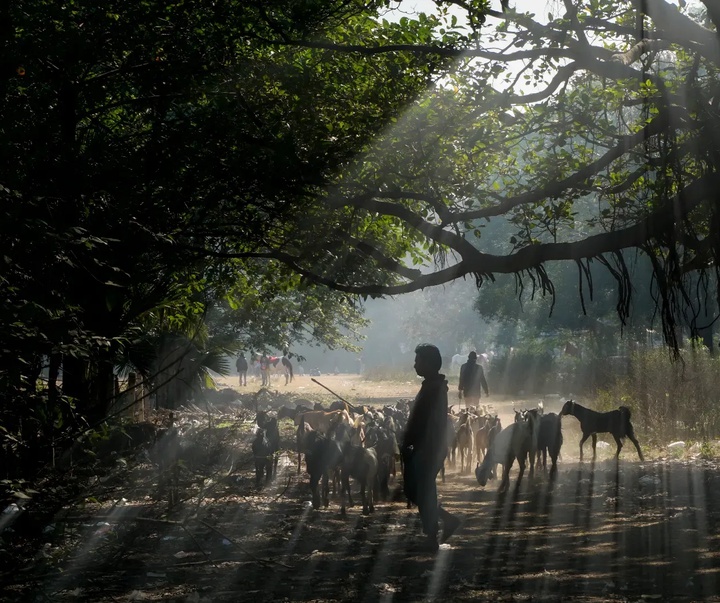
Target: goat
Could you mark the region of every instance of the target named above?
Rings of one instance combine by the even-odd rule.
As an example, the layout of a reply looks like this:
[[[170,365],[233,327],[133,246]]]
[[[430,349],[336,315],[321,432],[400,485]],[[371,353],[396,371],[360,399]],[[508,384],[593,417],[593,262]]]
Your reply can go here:
[[[551,474],[557,470],[557,461],[563,441],[561,426],[561,417],[553,413],[549,413],[540,417],[540,422],[536,458],[536,465],[540,464],[541,454],[542,456],[542,468],[546,470],[547,455],[550,454],[551,462]]]
[[[574,415],[580,422],[582,437],[580,441],[580,461],[583,461],[583,445],[588,438],[592,436],[593,461],[596,457],[597,433],[610,433],[615,439],[617,446],[615,457],[617,459],[623,446],[622,440],[627,437],[631,440],[637,450],[640,461],[644,460],[639,444],[634,434],[634,430],[630,421],[631,413],[629,407],[621,406],[615,410],[601,413],[584,407],[569,399],[564,405],[559,416]]]
[[[374,496],[377,490],[378,456],[375,449],[347,444],[343,450],[343,458],[341,464],[342,483],[341,494],[341,513],[345,515],[345,493],[347,493],[349,506],[353,506],[353,502],[348,478],[352,477],[359,482],[364,514],[374,513]]]
[[[485,457],[495,437],[502,429],[500,419],[496,416],[485,416],[480,427],[475,432],[475,449],[477,462],[480,463]]]
[[[264,429],[270,448],[270,454],[272,458],[272,468],[271,466],[272,475],[276,475],[278,460],[278,452],[280,448],[280,435],[278,425],[278,419],[264,411],[258,411],[256,417],[256,423],[260,429]]]
[[[529,475],[532,480],[534,473],[534,468],[539,431],[539,409],[523,410],[521,422],[516,423],[517,426],[512,435],[511,442],[503,468],[503,475],[499,490],[504,492],[509,484],[509,473],[515,458],[518,462],[519,472],[516,484],[516,489],[520,485],[526,466],[529,460]]]
[[[505,491],[509,484],[509,473],[516,458],[519,466],[519,472],[516,487],[520,485],[528,459],[530,463],[529,475],[532,479],[534,472],[534,466],[539,428],[539,418],[537,409],[521,412],[520,419],[500,432],[490,448],[482,464],[476,468],[476,477],[480,485],[484,486],[489,478],[493,473],[498,462],[503,464],[503,473],[499,491]]]
[[[288,418],[292,419],[295,423],[297,425],[299,421],[297,423],[295,420],[298,414],[301,414],[312,410],[306,406],[298,404],[295,408],[291,408],[286,406],[282,406],[278,411],[277,417],[278,421],[284,418]]]
[[[322,434],[327,434],[333,430],[339,423],[350,424],[350,418],[347,412],[343,410],[329,412],[325,411],[309,411],[297,414],[295,418],[295,424],[299,426],[296,433],[298,452],[298,475],[301,471],[301,455],[304,451],[304,439],[309,430],[318,432]]]
[[[476,477],[478,482],[481,486],[485,486],[488,480],[495,477],[496,469],[497,464],[506,462],[514,432],[519,423],[513,423],[499,432],[492,443],[488,448],[482,463],[478,464],[475,471]]]
[[[298,462],[297,473],[300,474],[301,470],[301,454],[307,452],[308,435],[314,431],[311,427],[303,422],[296,429],[296,438],[298,457]]]
[[[469,472],[471,468],[472,458],[472,451],[473,435],[470,423],[466,419],[458,428],[456,435],[456,441],[460,456],[460,471],[462,474],[465,470],[465,461],[467,458],[467,471]]]
[[[351,423],[350,417],[347,411],[343,410],[327,411],[318,410],[299,413],[295,419],[295,424],[299,425],[303,422],[309,425],[315,430],[321,433],[326,434],[330,431],[333,426],[339,422],[343,422],[349,424]]]
[[[266,483],[269,483],[273,474],[273,460],[275,456],[268,434],[267,430],[260,428],[256,431],[254,439],[251,446],[255,463],[256,487],[260,488],[264,477]]]
[[[384,426],[377,429],[376,434],[376,441],[372,445],[377,452],[378,460],[378,480],[380,496],[386,501],[390,496],[389,483],[390,476],[396,477],[396,459],[399,454],[399,448],[397,443],[396,434],[391,430]]]
[[[329,476],[341,463],[343,459],[343,452],[340,443],[325,436],[315,431],[310,431],[305,440],[307,469],[310,476],[310,485],[312,493],[312,504],[314,509],[318,509],[322,501],[325,507],[329,506]],[[322,479],[321,492],[317,490]]]
[[[446,459],[450,466],[455,467],[456,463],[455,459],[456,455],[457,441],[456,436],[454,416],[448,412],[447,418],[446,429],[448,448]],[[442,482],[445,483],[445,463],[442,464],[441,473]]]

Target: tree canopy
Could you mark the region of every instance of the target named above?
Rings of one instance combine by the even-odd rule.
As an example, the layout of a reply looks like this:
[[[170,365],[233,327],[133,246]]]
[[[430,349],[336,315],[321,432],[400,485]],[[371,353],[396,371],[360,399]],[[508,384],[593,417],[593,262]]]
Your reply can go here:
[[[114,369],[146,344],[169,334],[193,339],[199,318],[223,309],[237,346],[284,345],[305,339],[343,346],[361,319],[359,297],[402,294],[469,276],[480,286],[508,273],[541,293],[558,294],[547,264],[562,260],[576,263],[581,301],[593,293],[593,265],[603,266],[616,282],[618,315],[628,319],[634,285],[629,250],[641,253],[653,270],[651,284],[668,343],[676,345],[675,325],[710,326],[717,314],[718,205],[714,195],[718,179],[718,16],[714,2],[678,7],[663,0],[562,2],[547,16],[493,10],[485,0],[436,0],[437,13],[390,19],[391,0],[220,1],[205,5],[151,1],[90,4],[79,0],[55,1],[5,3],[0,10],[3,51],[0,86],[3,127],[0,181],[0,363],[6,431],[13,434],[33,423],[15,420],[23,407],[42,424],[105,416]],[[504,238],[487,235],[488,225],[499,223]],[[50,370],[44,387],[37,386],[43,367]],[[62,401],[56,385],[62,368]]]
[[[712,4],[680,8],[664,1],[576,3],[566,0],[557,15],[537,16],[515,12],[495,13],[483,3],[452,3],[467,10],[473,29],[450,29],[430,44],[398,44],[372,39],[354,46],[335,39],[276,41],[365,59],[402,54],[453,59],[446,69],[392,124],[346,166],[334,184],[321,191],[323,218],[339,225],[322,233],[324,244],[309,255],[292,249],[293,230],[275,255],[309,278],[342,291],[367,295],[400,294],[472,275],[480,285],[503,273],[515,274],[546,293],[557,293],[545,267],[550,261],[575,261],[586,296],[592,293],[591,264],[603,265],[617,282],[619,317],[628,318],[633,287],[627,250],[640,251],[652,264],[653,281],[645,284],[654,294],[667,341],[676,346],[675,325],[688,324],[694,330],[711,325],[717,314],[718,207],[713,193],[717,184],[717,94],[718,42]],[[483,245],[483,224],[495,220],[505,221],[516,230],[504,244]],[[410,268],[394,247],[397,241],[413,241],[412,261],[426,269]],[[371,278],[354,267],[370,261],[384,273]],[[485,24],[488,14],[501,22],[494,30]],[[427,256],[437,260],[428,270]]]

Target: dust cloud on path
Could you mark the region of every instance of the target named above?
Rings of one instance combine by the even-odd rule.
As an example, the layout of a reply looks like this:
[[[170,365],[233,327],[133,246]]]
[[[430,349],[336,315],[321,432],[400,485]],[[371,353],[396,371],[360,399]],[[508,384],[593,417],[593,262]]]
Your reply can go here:
[[[377,405],[390,404],[399,399],[413,399],[420,389],[422,378],[415,376],[408,376],[407,380],[379,381],[371,381],[358,374],[329,374],[313,378],[336,394],[352,403],[361,403]],[[497,414],[505,426],[513,421],[515,409],[531,408],[537,406],[538,402],[543,401],[545,412],[559,412],[564,401],[558,398],[542,398],[522,399],[492,395],[481,399],[481,404],[487,406],[490,413]],[[319,398],[329,404],[337,398],[313,380],[310,376],[295,376],[292,382],[286,385],[283,374],[272,375],[270,390],[285,394],[291,394],[301,397]],[[247,387],[238,386],[238,376],[234,374],[226,377],[214,376],[218,387],[229,387],[241,393],[254,393],[261,389],[260,380],[249,376]],[[457,397],[457,376],[449,379],[448,404],[456,410],[465,406]]]

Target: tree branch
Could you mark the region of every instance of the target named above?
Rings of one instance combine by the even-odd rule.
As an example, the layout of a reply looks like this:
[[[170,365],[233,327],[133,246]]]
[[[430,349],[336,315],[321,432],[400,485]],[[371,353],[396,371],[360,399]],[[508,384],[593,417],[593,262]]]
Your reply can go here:
[[[527,192],[517,196],[506,199],[497,205],[482,209],[454,214],[454,221],[465,221],[502,215],[512,209],[521,205],[540,202],[544,199],[557,197],[570,188],[581,185],[583,182],[609,165],[615,160],[623,156],[629,150],[642,143],[649,138],[663,131],[668,126],[668,118],[666,112],[658,116],[641,130],[635,133],[621,137],[617,145],[595,161],[574,171],[572,175],[562,180],[554,182],[539,190]]]
[[[652,240],[661,239],[706,199],[714,198],[715,192],[720,185],[720,174],[712,173],[690,184],[673,198],[667,200],[663,206],[639,222],[624,229],[594,235],[582,240],[566,243],[551,243],[532,245],[506,256],[483,253],[473,247],[471,253],[464,253],[462,262],[430,274],[424,274],[412,282],[397,285],[365,284],[360,285],[339,283],[302,268],[295,263],[295,257],[276,258],[289,264],[308,279],[346,293],[375,296],[402,294],[445,283],[464,276],[520,273],[537,267],[549,261],[578,260],[596,257],[630,248],[642,247]]]

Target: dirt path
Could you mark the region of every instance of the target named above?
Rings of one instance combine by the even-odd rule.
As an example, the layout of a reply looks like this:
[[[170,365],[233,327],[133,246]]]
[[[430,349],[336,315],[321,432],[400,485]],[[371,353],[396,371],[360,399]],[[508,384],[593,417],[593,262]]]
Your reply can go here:
[[[444,506],[463,517],[463,526],[437,554],[423,553],[418,517],[402,500],[381,502],[371,516],[363,516],[355,506],[342,518],[336,498],[328,509],[312,510],[306,475],[297,475],[291,457],[283,456],[277,478],[260,492],[255,487],[251,469],[205,476],[199,495],[175,507],[169,514],[157,519],[157,505],[137,490],[152,471],[140,465],[118,487],[114,505],[94,510],[75,508],[76,523],[67,523],[63,552],[53,544],[28,572],[3,576],[5,600],[249,602],[444,601],[720,601],[720,473],[712,463],[652,460],[641,464],[627,449],[617,465],[603,449],[598,463],[578,463],[572,455],[578,441],[572,423],[563,423],[566,442],[555,480],[542,473],[515,489],[515,472],[511,476],[511,491],[498,495],[496,481],[481,489],[473,477],[449,469],[446,483],[438,485]],[[504,413],[511,412],[513,401],[493,401]],[[359,391],[356,381],[350,378],[344,396]],[[343,389],[341,378],[323,381],[331,388]],[[384,384],[381,397],[397,386]],[[405,392],[412,395],[418,383],[410,383]]]

